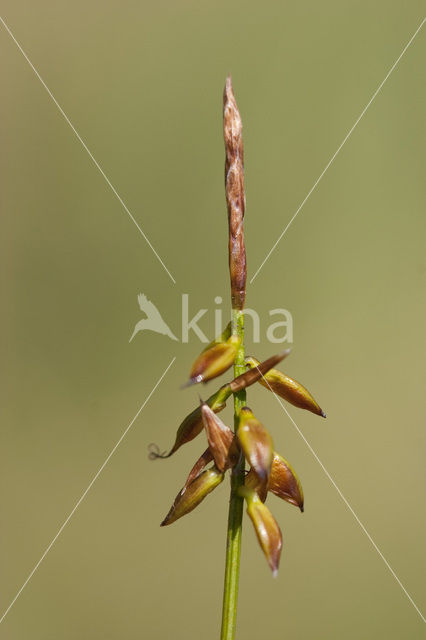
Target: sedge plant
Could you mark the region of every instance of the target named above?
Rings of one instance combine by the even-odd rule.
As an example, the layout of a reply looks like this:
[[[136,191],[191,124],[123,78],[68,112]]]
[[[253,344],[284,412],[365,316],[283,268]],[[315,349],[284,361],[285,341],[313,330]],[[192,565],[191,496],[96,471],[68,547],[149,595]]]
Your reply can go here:
[[[244,187],[244,159],[241,118],[234,96],[231,78],[227,77],[223,102],[223,120],[225,151],[225,191],[228,215],[229,237],[229,264],[232,311],[231,320],[221,335],[214,339],[203,351],[192,366],[186,386],[209,382],[224,373],[233,366],[234,380],[224,384],[191,412],[178,427],[174,444],[168,453],[161,454],[155,446],[151,445],[150,458],[167,458],[177,452],[179,448],[204,432],[207,446],[194,465],[161,525],[170,525],[197,507],[230,473],[230,495],[227,533],[221,640],[233,640],[235,636],[244,501],[260,546],[274,576],[278,572],[282,543],[281,530],[266,503],[269,492],[304,511],[304,500],[302,486],[292,466],[275,451],[271,435],[247,405],[247,388],[258,382],[267,389],[295,406],[325,417],[324,412],[306,388],[275,367],[289,354],[290,349],[274,355],[262,362],[245,354],[244,333],[244,307],[246,295],[246,255],[244,237],[245,192]],[[217,414],[224,409],[230,396],[233,396],[234,420],[233,429],[226,425]]]

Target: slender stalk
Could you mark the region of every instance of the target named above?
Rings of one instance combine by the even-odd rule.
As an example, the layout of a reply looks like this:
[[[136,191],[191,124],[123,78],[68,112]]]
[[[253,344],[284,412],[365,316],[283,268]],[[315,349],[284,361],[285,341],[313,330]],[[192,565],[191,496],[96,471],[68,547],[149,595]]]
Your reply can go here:
[[[221,636],[221,640],[233,640],[235,636],[235,631],[237,607],[241,546],[243,507],[243,499],[237,495],[237,488],[244,484],[245,461],[243,456],[234,469],[231,478],[231,493],[229,507],[226,555]],[[244,314],[242,310],[233,309],[232,316],[232,332],[241,338],[241,342],[234,365],[234,373],[236,377],[245,371],[244,359],[245,355],[244,338]],[[242,390],[234,394],[234,431],[237,432],[240,408],[246,404],[246,391]]]

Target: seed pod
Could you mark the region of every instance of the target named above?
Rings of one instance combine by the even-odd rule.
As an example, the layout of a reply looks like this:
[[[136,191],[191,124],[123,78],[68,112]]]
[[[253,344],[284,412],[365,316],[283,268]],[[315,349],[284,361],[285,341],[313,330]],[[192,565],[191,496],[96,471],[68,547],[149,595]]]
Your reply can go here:
[[[239,450],[235,440],[234,434],[230,428],[224,424],[220,418],[213,412],[207,404],[201,401],[201,407],[202,417],[207,436],[210,451],[214,459],[216,467],[222,472],[235,465],[239,457]]]
[[[231,284],[232,307],[240,310],[244,308],[246,290],[246,258],[243,223],[245,208],[244,175],[244,156],[242,134],[242,123],[240,114],[234,97],[231,77],[228,76],[225,86],[223,100],[223,119],[225,150],[225,190],[228,213],[229,233],[229,265]]]
[[[268,508],[260,499],[256,492],[244,486],[238,488],[238,493],[245,498],[247,505],[247,512],[253,524],[258,541],[265,555],[269,565],[275,578],[277,576],[282,546],[282,536],[281,531],[276,521]]]
[[[269,479],[273,455],[273,445],[271,436],[265,428],[255,417],[248,407],[243,407],[240,412],[237,436],[245,455],[253,470],[258,478],[260,485],[266,489]]]
[[[168,454],[161,454],[151,451],[150,456],[153,458],[167,458],[174,454],[182,445],[194,439],[203,429],[203,423],[201,409],[200,405],[183,420],[177,431],[174,445]],[[225,408],[227,400],[232,393],[229,385],[223,385],[218,391],[208,398],[206,403],[216,414]]]
[[[267,488],[267,492],[271,492],[291,504],[296,505],[303,513],[304,509],[304,501],[303,490],[299,479],[291,465],[280,455],[274,452],[270,476]],[[266,500],[266,492],[259,493],[258,489],[259,483],[257,476],[251,469],[245,480],[245,485],[250,488],[257,491],[262,501]]]
[[[192,482],[204,469],[209,463],[213,461],[213,455],[208,447],[198,459],[192,468],[187,478],[185,483],[184,488],[188,487]]]
[[[303,513],[304,509],[304,498],[302,486],[298,477],[294,470],[288,461],[274,451],[274,455],[269,482],[268,490],[284,500],[298,507]]]
[[[229,385],[233,393],[237,392],[255,383],[273,367],[280,362],[290,354],[291,349],[287,349],[279,354],[272,356],[255,367],[248,370],[234,379]]]
[[[177,496],[169,512],[166,517],[162,522],[160,526],[165,526],[171,524],[181,517],[192,511],[201,501],[223,481],[224,475],[215,466],[204,471],[195,478],[188,486],[184,486]]]
[[[214,344],[213,346],[202,352],[193,365],[190,374],[190,380],[183,386],[189,386],[201,382],[205,383],[214,378],[220,375],[230,368],[234,362],[241,339],[237,336],[231,335],[227,341]]]
[[[295,406],[312,412],[325,418],[326,415],[312,396],[308,390],[299,383],[277,369],[271,369],[258,381],[261,385],[273,392]],[[246,365],[251,368],[255,368],[259,365],[259,361],[252,357],[247,357],[245,360]]]

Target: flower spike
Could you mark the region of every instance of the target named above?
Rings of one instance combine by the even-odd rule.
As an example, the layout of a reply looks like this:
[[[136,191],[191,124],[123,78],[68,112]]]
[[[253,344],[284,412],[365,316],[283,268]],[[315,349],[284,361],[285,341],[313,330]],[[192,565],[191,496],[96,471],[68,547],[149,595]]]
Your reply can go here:
[[[273,574],[277,576],[283,544],[280,527],[265,503],[269,492],[304,511],[303,490],[299,479],[290,464],[274,450],[271,435],[248,407],[246,389],[257,382],[294,406],[308,410],[325,418],[325,414],[308,390],[299,383],[275,368],[290,352],[290,348],[261,362],[252,357],[246,357],[244,337],[247,266],[244,233],[245,200],[244,175],[244,154],[241,117],[234,95],[231,76],[227,76],[223,97],[223,128],[225,148],[225,191],[228,219],[228,252],[232,307],[231,320],[219,336],[206,345],[191,367],[186,387],[200,383],[204,384],[226,372],[234,364],[233,380],[222,386],[204,402],[200,397],[200,405],[187,415],[178,428],[173,446],[167,454],[154,444],[149,446],[149,459],[169,458],[181,447],[205,431],[208,445],[192,467],[182,488],[160,526],[168,526],[196,508],[224,479],[225,473],[229,471],[231,490],[229,504],[221,638],[235,638],[235,631],[244,501],[259,544]],[[229,397],[233,396],[234,421],[233,430],[216,415],[224,409]]]
[[[229,235],[229,267],[230,273],[232,308],[241,310],[244,308],[246,293],[246,256],[243,223],[245,209],[244,174],[244,155],[242,133],[242,121],[234,95],[231,77],[227,77],[223,98],[223,124],[225,148],[225,190],[228,213]]]

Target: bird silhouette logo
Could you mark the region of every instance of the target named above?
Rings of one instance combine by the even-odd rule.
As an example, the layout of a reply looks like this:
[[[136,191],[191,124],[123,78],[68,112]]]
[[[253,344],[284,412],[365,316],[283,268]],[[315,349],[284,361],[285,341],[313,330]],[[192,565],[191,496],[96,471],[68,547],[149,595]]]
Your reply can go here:
[[[137,333],[141,331],[148,330],[156,332],[167,336],[173,340],[178,341],[178,338],[173,333],[167,324],[166,324],[157,308],[144,294],[140,293],[138,296],[138,302],[141,310],[147,317],[142,319],[136,324],[132,335],[129,341],[130,343]]]

